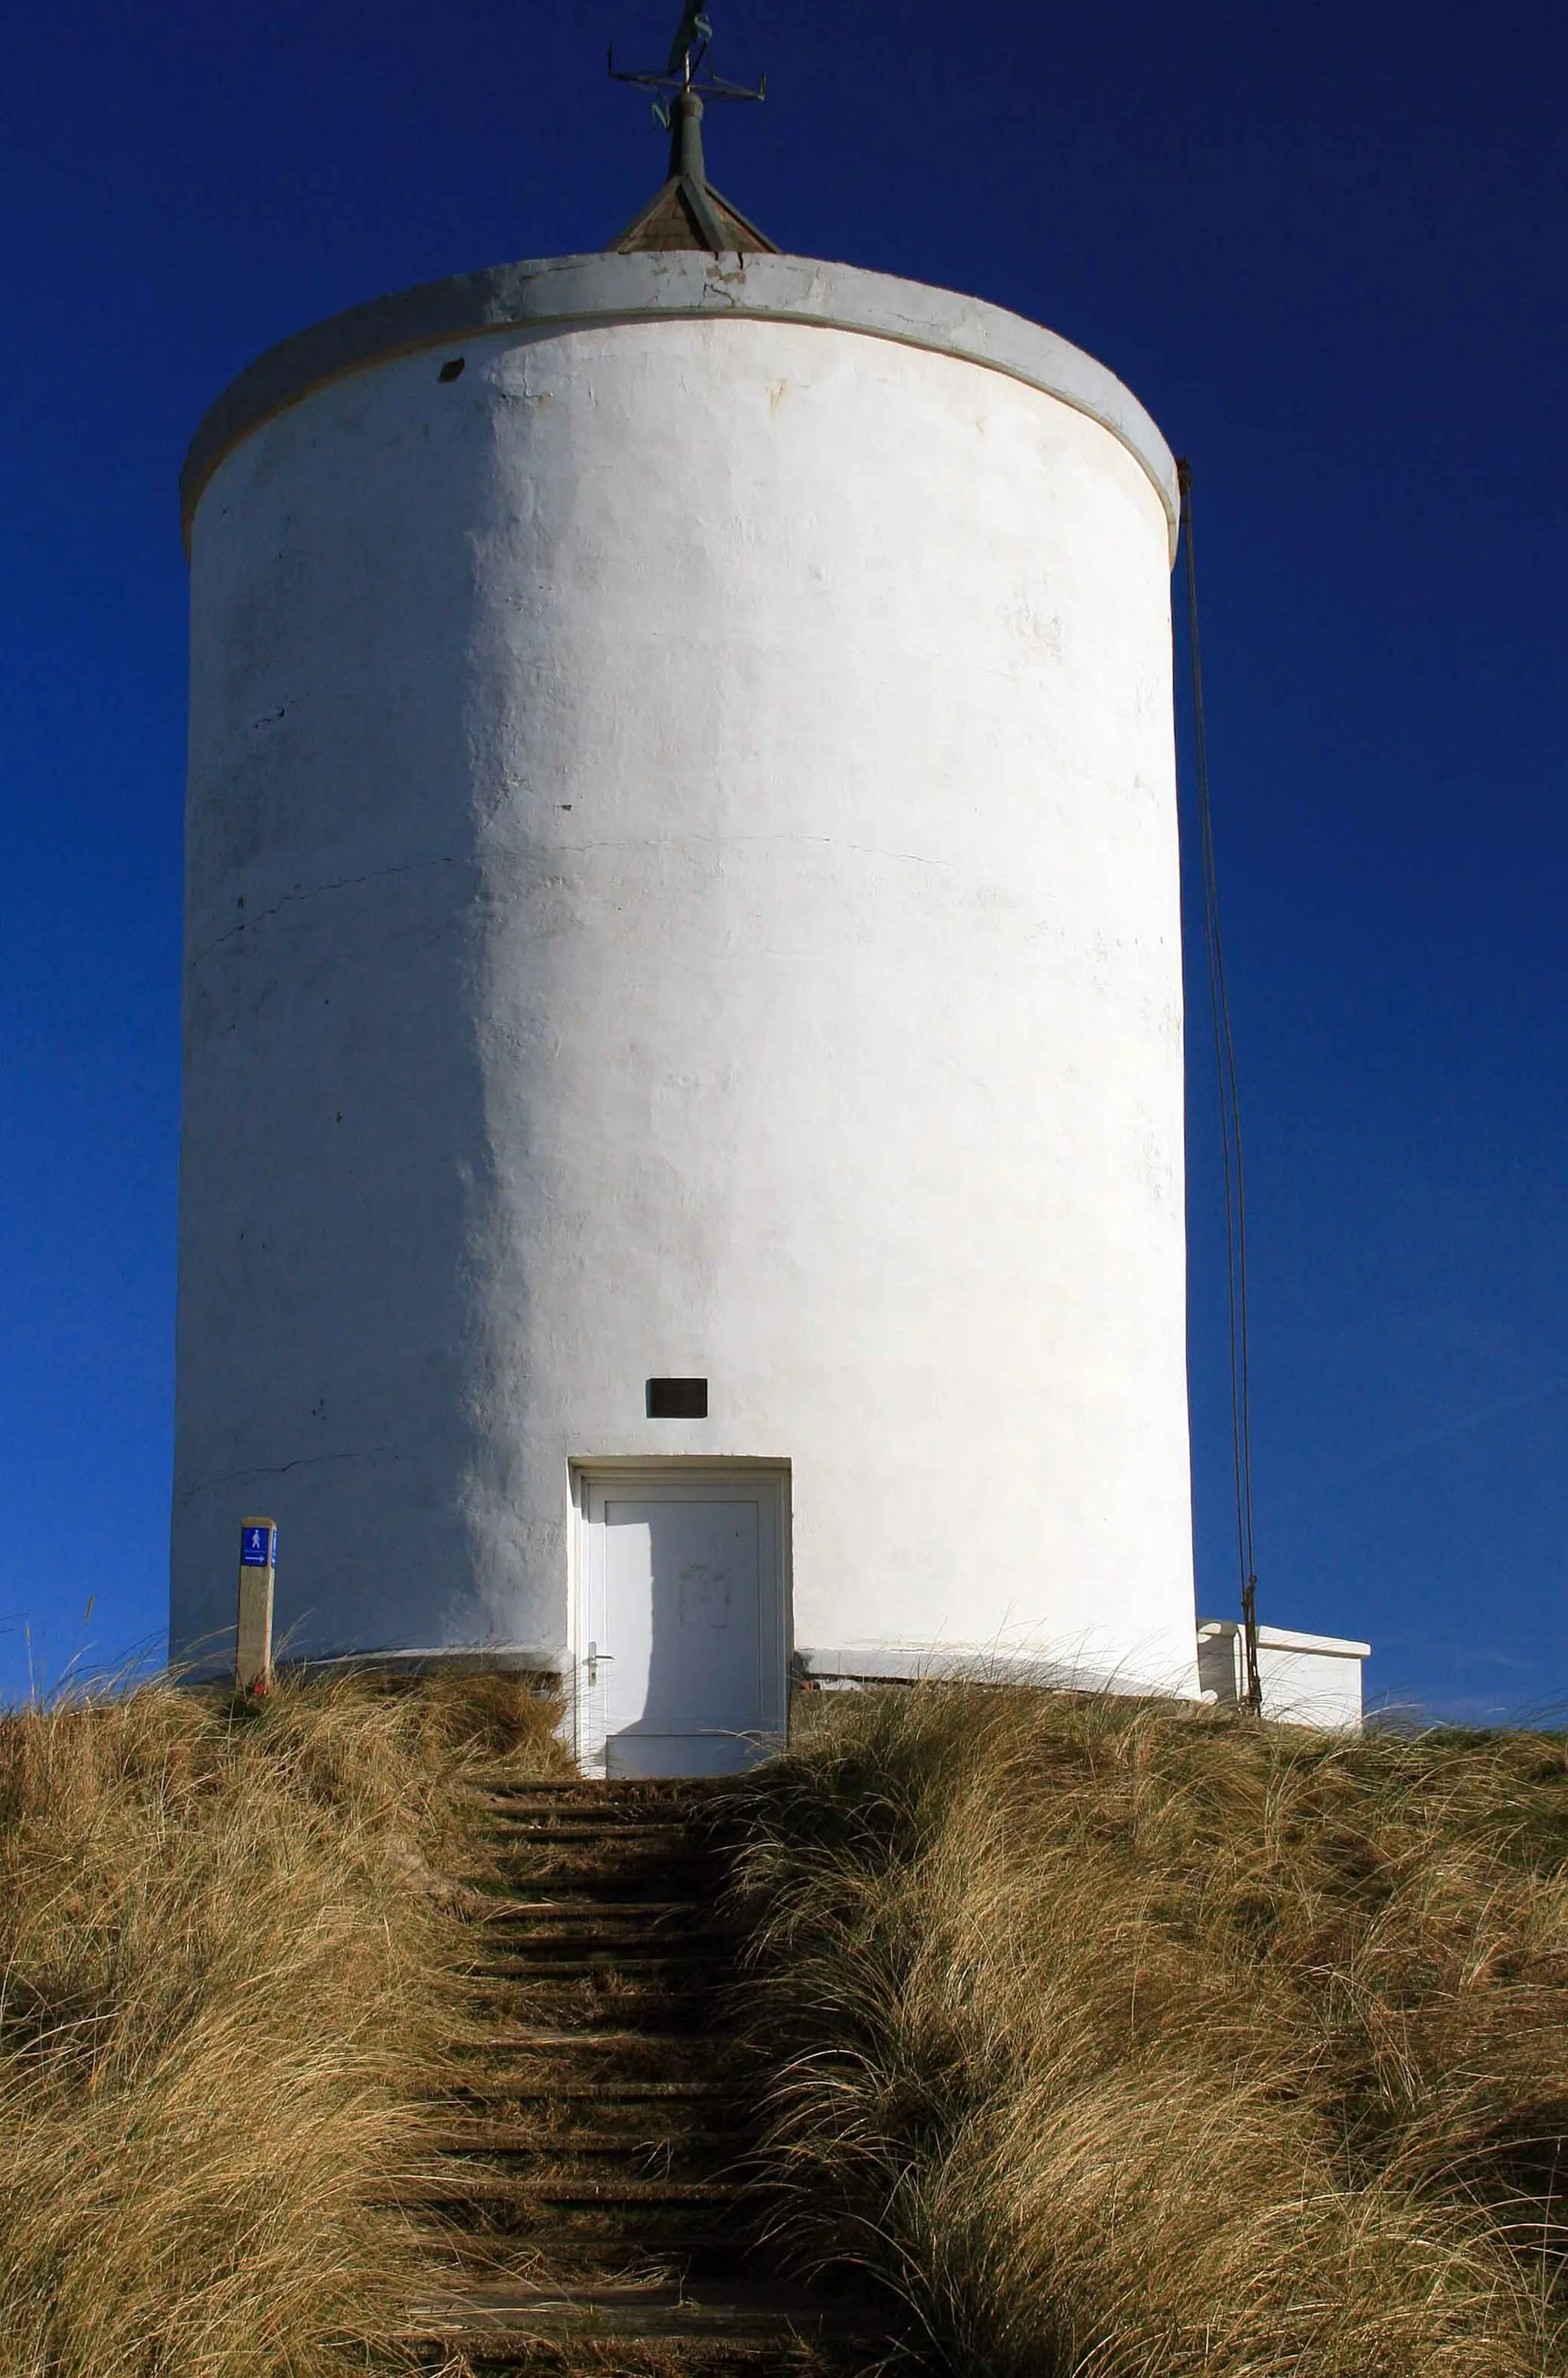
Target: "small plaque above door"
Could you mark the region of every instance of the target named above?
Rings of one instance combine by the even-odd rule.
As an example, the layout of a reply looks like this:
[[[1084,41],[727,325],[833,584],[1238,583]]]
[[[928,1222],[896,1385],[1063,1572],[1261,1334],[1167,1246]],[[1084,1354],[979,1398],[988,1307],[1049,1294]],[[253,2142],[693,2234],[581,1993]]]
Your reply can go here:
[[[646,1381],[646,1413],[649,1418],[707,1418],[709,1411],[709,1384],[706,1377],[654,1377]]]

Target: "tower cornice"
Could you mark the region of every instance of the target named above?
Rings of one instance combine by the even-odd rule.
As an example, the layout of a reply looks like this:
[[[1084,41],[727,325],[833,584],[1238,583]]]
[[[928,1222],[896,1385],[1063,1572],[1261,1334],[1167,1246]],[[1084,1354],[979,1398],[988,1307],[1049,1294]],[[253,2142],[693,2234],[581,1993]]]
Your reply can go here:
[[[973,296],[844,264],[781,254],[714,255],[695,248],[638,253],[598,253],[508,264],[416,286],[329,318],[270,348],[238,375],[212,404],[196,432],[181,474],[182,514],[187,551],[197,508],[226,455],[264,424],[328,383],[389,360],[499,332],[667,318],[788,320],[863,334],[960,357],[1042,390],[1102,425],[1137,460],[1160,497],[1168,522],[1173,556],[1179,512],[1176,462],[1147,411],[1106,366],[1040,324]]]

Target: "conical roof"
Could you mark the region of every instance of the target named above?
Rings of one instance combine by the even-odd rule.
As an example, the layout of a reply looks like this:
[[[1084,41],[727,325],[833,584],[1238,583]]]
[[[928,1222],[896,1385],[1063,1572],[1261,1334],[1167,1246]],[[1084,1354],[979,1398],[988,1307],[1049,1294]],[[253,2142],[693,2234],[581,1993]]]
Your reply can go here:
[[[626,254],[703,248],[712,253],[779,253],[776,244],[707,183],[701,140],[702,101],[688,88],[676,93],[671,104],[671,153],[669,176],[652,198],[610,246],[610,252]]]

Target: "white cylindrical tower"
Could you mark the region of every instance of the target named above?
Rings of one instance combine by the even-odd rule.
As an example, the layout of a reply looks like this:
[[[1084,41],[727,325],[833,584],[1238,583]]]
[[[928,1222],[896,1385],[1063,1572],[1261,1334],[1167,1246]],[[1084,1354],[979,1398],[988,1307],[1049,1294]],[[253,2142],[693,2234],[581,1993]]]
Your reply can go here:
[[[237,1515],[262,1508],[280,1520],[279,1636],[300,1652],[473,1651],[554,1665],[631,1666],[681,1668],[742,1622],[712,1509],[768,1577],[736,1659],[777,1679],[784,1663],[866,1676],[1025,1656],[1134,1683],[1195,1688],[1184,1323],[1181,994],[1168,599],[1175,472],[1157,430],[1109,373],[1044,330],[976,301],[840,265],[688,248],[525,264],[425,288],[339,318],[264,357],[213,408],[187,466],[193,635],[173,1640],[176,1656],[223,1640]],[[627,1615],[647,1568],[652,1651]]]

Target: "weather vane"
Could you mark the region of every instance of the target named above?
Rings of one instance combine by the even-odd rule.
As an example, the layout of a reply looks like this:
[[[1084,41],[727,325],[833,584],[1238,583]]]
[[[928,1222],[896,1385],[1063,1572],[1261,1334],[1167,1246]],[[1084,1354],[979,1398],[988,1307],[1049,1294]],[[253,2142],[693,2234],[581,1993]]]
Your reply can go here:
[[[612,44],[607,59],[610,77],[676,99],[687,93],[700,99],[762,102],[766,91],[766,75],[761,76],[755,90],[703,70],[712,36],[712,24],[700,0],[687,1],[663,72],[616,69]],[[672,106],[654,100],[652,112],[655,122],[664,130],[672,129]]]
[[[700,0],[687,1],[663,72],[616,69],[611,49],[607,65],[610,77],[664,95],[653,103],[654,120],[671,136],[668,177],[660,192],[614,245],[618,252],[700,246],[714,252],[777,252],[772,240],[707,182],[700,127],[706,100],[760,101],[765,97],[766,77],[753,89],[725,79],[706,66],[713,29]]]

